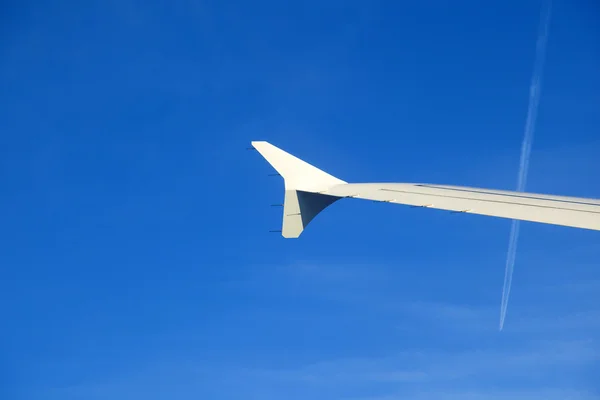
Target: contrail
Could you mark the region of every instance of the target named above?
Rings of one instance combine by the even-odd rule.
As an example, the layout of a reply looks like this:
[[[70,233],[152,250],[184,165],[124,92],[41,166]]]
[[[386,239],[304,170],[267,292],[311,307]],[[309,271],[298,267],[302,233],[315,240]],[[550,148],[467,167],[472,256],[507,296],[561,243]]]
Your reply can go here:
[[[531,149],[532,145],[539,102],[541,81],[545,56],[552,4],[552,0],[549,0],[546,7],[542,10],[541,19],[536,48],[536,53],[532,78],[530,86],[529,101],[520,158],[520,164],[518,176],[517,191],[524,191],[526,185]],[[509,298],[516,255],[520,224],[520,220],[513,220],[509,240],[501,305],[500,316],[500,323],[499,330],[503,329]]]

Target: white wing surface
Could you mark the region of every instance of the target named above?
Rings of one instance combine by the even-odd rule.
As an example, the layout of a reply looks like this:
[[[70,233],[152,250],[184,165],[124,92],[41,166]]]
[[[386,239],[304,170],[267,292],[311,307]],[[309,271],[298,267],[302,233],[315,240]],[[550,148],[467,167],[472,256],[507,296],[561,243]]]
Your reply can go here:
[[[561,196],[484,189],[467,187],[409,183],[346,183],[266,142],[252,142],[253,147],[281,174],[285,182],[285,196],[282,235],[287,238],[297,238],[316,215],[329,205],[341,198],[353,198],[460,212],[587,229],[600,230],[600,200]]]

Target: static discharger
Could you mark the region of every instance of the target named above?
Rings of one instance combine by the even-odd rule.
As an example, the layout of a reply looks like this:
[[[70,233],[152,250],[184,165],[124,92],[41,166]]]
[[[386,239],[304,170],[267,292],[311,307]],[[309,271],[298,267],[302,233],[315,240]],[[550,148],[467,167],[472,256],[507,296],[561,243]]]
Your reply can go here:
[[[410,207],[412,208],[426,208],[433,207],[433,204],[426,204],[424,205],[414,205]]]

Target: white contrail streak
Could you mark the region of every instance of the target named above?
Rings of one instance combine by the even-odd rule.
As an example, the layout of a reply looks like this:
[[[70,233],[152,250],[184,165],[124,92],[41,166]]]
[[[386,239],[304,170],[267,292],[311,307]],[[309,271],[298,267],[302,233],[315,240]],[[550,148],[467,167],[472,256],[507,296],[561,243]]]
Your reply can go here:
[[[520,164],[518,176],[517,191],[524,191],[526,184],[531,150],[535,128],[540,95],[540,88],[545,57],[547,40],[552,6],[552,0],[549,0],[546,7],[542,10],[541,19],[536,48],[536,53],[533,73],[530,87],[528,108],[520,157]],[[500,313],[500,324],[499,329],[503,330],[511,287],[517,248],[520,224],[520,220],[513,220],[509,240],[509,245],[507,255]]]

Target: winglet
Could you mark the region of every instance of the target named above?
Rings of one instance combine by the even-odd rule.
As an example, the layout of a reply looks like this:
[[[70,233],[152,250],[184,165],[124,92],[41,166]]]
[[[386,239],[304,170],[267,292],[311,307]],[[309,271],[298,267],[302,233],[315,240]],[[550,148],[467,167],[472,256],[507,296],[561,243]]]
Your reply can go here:
[[[335,185],[347,183],[313,166],[265,141],[252,141],[252,145],[285,180],[285,190],[300,190],[315,193],[326,190]]]
[[[284,179],[285,189],[285,196],[283,214],[282,236],[286,238],[297,238],[316,215],[340,198],[318,193],[325,191],[334,186],[347,183],[270,144],[264,141],[253,141],[252,145]]]

